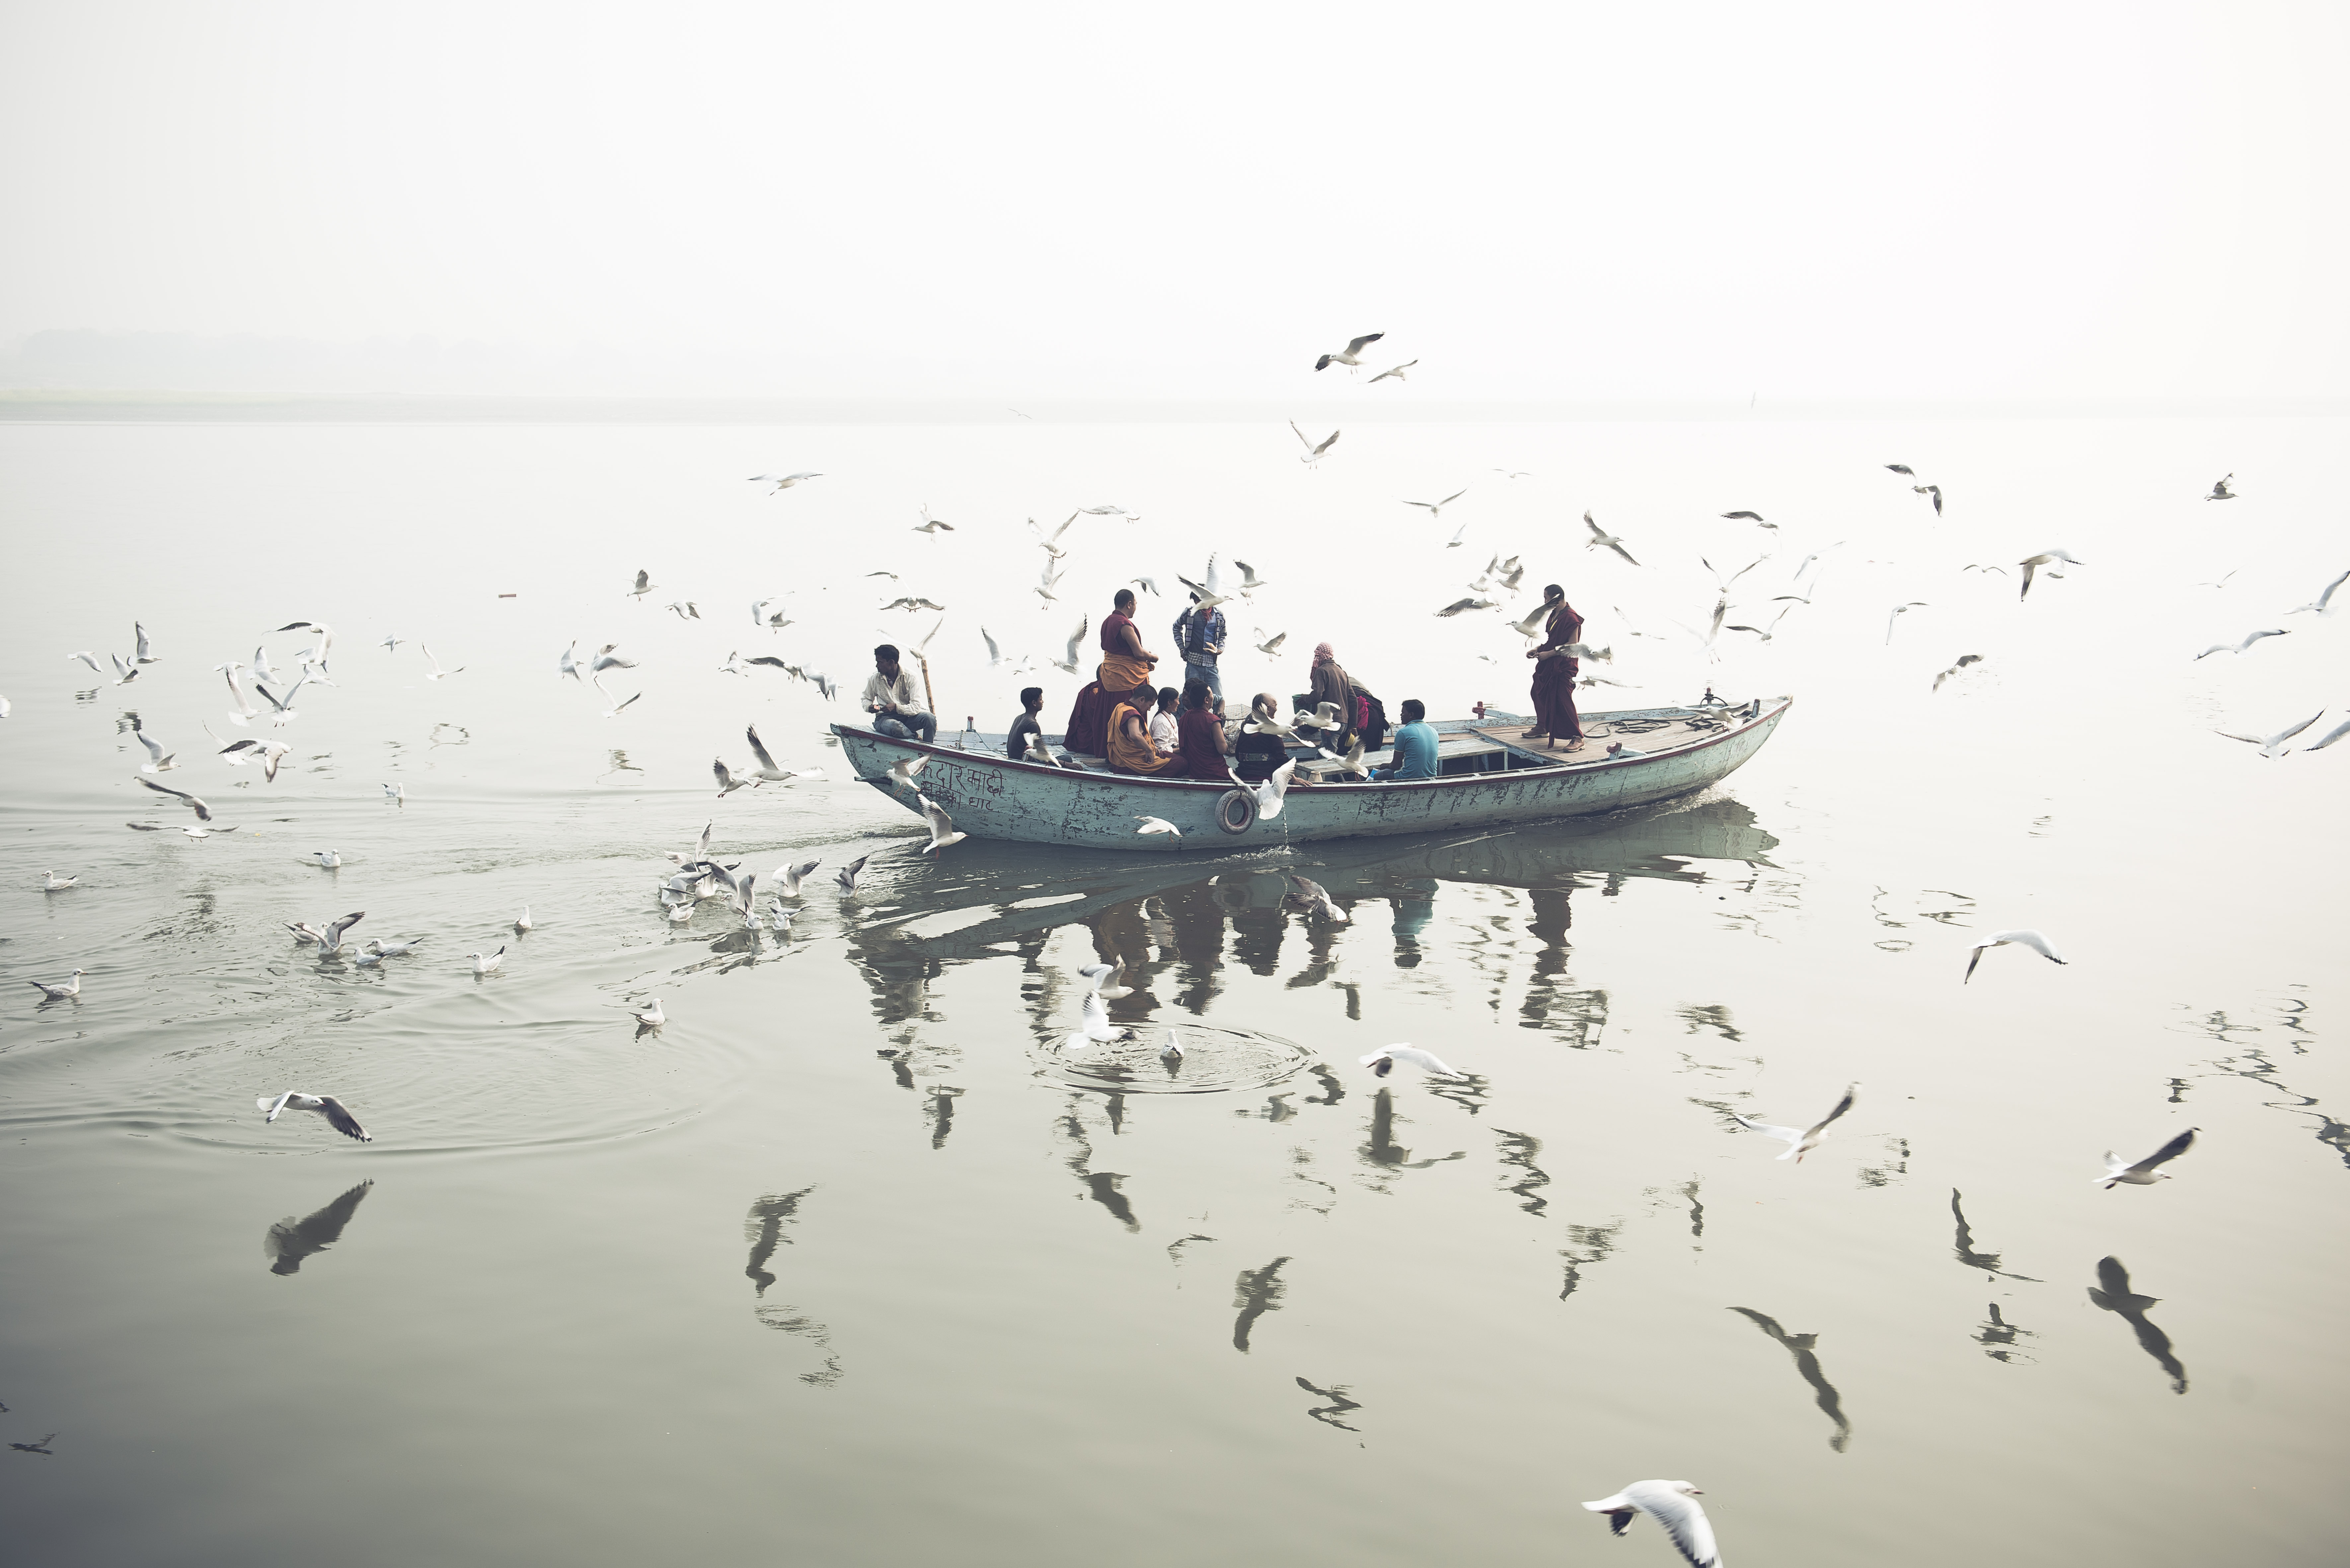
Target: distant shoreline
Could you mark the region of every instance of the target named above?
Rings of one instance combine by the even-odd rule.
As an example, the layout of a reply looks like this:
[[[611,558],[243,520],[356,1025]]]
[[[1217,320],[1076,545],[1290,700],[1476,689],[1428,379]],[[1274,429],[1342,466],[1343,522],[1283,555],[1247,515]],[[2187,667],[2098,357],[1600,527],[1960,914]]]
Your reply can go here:
[[[328,423],[950,424],[1279,423],[1291,419],[1357,423],[1481,423],[2331,418],[2350,415],[2350,397],[2285,396],[2234,399],[2066,400],[1994,401],[1897,400],[1670,400],[1357,402],[1034,400],[1014,406],[971,400],[892,400],[704,397],[502,397],[415,394],[354,395],[0,389],[0,423]]]

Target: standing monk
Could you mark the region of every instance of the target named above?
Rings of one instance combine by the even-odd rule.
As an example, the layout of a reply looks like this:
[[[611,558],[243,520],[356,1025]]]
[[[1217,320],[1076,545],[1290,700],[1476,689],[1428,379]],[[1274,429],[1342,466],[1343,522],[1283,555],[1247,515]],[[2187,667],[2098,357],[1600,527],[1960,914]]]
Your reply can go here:
[[[1114,613],[1104,619],[1098,637],[1103,656],[1095,680],[1080,692],[1065,732],[1065,744],[1093,754],[1108,755],[1108,738],[1115,709],[1129,695],[1143,694],[1146,713],[1154,703],[1151,672],[1159,659],[1144,649],[1132,616],[1137,600],[1131,589],[1120,589],[1114,599]]]
[[[1523,734],[1525,739],[1548,737],[1548,749],[1557,749],[1557,741],[1567,740],[1566,753],[1584,750],[1584,739],[1574,701],[1574,690],[1580,659],[1565,649],[1579,643],[1584,621],[1565,601],[1563,587],[1555,584],[1544,587],[1544,603],[1551,612],[1545,624],[1544,643],[1525,655],[1536,662],[1532,685],[1532,697],[1535,711],[1534,725]]]

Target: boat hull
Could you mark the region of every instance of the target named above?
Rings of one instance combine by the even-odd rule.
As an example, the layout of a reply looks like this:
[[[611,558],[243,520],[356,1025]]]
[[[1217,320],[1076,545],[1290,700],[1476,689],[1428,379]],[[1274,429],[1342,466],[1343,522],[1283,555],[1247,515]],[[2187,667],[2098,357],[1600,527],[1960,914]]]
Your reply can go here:
[[[1793,702],[1783,698],[1766,705],[1759,716],[1709,738],[1648,755],[1557,767],[1532,767],[1399,783],[1300,785],[1290,790],[1278,817],[1256,819],[1237,834],[1219,826],[1218,804],[1235,787],[1228,781],[1157,780],[1016,762],[993,754],[886,737],[860,727],[831,726],[858,776],[919,814],[918,793],[945,807],[956,829],[975,838],[1136,851],[1221,852],[1271,845],[1502,826],[1603,814],[1686,794],[1714,784],[1748,761],[1769,738]],[[891,765],[916,754],[928,760],[911,784],[890,776]],[[1139,816],[1162,818],[1181,829],[1181,836],[1139,833]]]

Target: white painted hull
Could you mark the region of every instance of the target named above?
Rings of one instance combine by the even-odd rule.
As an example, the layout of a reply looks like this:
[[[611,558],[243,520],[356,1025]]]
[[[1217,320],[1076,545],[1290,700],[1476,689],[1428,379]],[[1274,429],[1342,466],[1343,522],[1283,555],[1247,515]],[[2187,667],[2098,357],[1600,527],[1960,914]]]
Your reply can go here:
[[[1000,754],[888,738],[862,727],[832,726],[856,774],[918,813],[917,790],[946,808],[957,830],[983,839],[1139,851],[1229,850],[1274,844],[1487,827],[1607,813],[1700,791],[1727,776],[1760,750],[1793,702],[1785,697],[1765,705],[1758,717],[1708,738],[1645,756],[1386,784],[1294,786],[1278,818],[1256,820],[1236,836],[1218,826],[1217,803],[1234,787],[1229,781],[1158,780],[1014,762]],[[911,787],[889,777],[890,765],[912,754],[929,759]],[[1161,817],[1181,828],[1183,837],[1138,833],[1139,815]],[[1617,715],[1586,714],[1589,723],[1685,710],[1651,710]]]

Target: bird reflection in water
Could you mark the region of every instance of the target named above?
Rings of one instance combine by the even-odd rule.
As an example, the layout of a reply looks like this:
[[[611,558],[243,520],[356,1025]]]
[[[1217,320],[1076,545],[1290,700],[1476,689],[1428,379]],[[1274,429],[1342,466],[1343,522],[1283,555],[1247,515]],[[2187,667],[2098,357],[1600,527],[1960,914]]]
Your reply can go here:
[[[2314,1120],[2313,1135],[2342,1158],[2346,1168],[2350,1168],[2350,1127],[2315,1108],[2321,1101],[2284,1085],[2274,1076],[2279,1070],[2262,1049],[2251,1049],[2239,1057],[2221,1058],[2210,1064],[2223,1074],[2250,1079],[2288,1099],[2263,1101],[2264,1106]]]
[[[1299,1387],[1330,1403],[1324,1406],[1308,1409],[1306,1414],[1313,1419],[1347,1432],[1358,1432],[1357,1428],[1336,1418],[1341,1415],[1362,1407],[1360,1402],[1351,1400],[1347,1386],[1336,1385],[1326,1389],[1314,1385],[1302,1376],[1295,1379]]]
[[[1166,1250],[1171,1263],[1180,1268],[1182,1259],[1182,1249],[1195,1242],[1214,1242],[1219,1239],[1202,1233],[1193,1232],[1170,1244]]]
[[[1093,1148],[1081,1115],[1087,1097],[1072,1094],[1065,1115],[1055,1125],[1070,1141],[1074,1148],[1065,1164],[1085,1187],[1085,1196],[1100,1204],[1131,1233],[1139,1232],[1140,1225],[1128,1199],[1118,1189],[1125,1177],[1122,1173],[1095,1171],[1091,1167]]]
[[[1415,1161],[1409,1160],[1410,1149],[1395,1142],[1392,1135],[1399,1121],[1409,1121],[1397,1116],[1391,1090],[1382,1087],[1375,1094],[1367,1139],[1357,1150],[1366,1163],[1385,1174],[1402,1169],[1422,1169],[1438,1163],[1466,1158],[1466,1151],[1457,1151],[1446,1156]]]
[[[1305,1097],[1305,1104],[1334,1105],[1345,1097],[1346,1090],[1332,1070],[1326,1064],[1315,1064],[1308,1069],[1309,1075],[1318,1082],[1325,1091],[1321,1096]]]
[[[816,1189],[813,1186],[789,1194],[763,1196],[751,1206],[743,1230],[751,1250],[744,1274],[754,1282],[754,1294],[762,1296],[776,1277],[764,1270],[779,1244],[787,1244],[790,1239],[782,1232],[785,1223],[795,1221],[799,1201]]]
[[[1575,1246],[1571,1250],[1562,1250],[1559,1256],[1565,1261],[1562,1290],[1558,1298],[1563,1302],[1575,1293],[1581,1283],[1581,1269],[1596,1264],[1608,1256],[1624,1222],[1619,1220],[1605,1226],[1569,1225],[1567,1234]]]
[[[1896,1184],[1906,1179],[1910,1150],[1907,1138],[1887,1137],[1884,1145],[1888,1157],[1882,1164],[1860,1168],[1856,1173],[1858,1185],[1864,1189],[1882,1188]]]
[[[1288,1104],[1290,1094],[1286,1092],[1271,1096],[1262,1110],[1238,1109],[1232,1115],[1246,1119],[1263,1119],[1276,1124],[1289,1120],[1299,1115],[1298,1111]]]
[[[2030,1282],[2042,1282],[2030,1277],[2010,1273],[2001,1269],[2002,1254],[1979,1251],[1975,1249],[1970,1229],[1961,1206],[1961,1193],[1954,1187],[1951,1196],[1951,1207],[1956,1227],[1954,1255],[1962,1265],[1981,1270],[1992,1275]]]
[[[1814,1349],[1819,1336],[1815,1334],[1790,1334],[1774,1319],[1751,1309],[1733,1307],[1729,1309],[1749,1318],[1772,1339],[1788,1350],[1794,1358],[1800,1376],[1814,1389],[1819,1408],[1829,1417],[1836,1429],[1828,1441],[1833,1451],[1845,1453],[1851,1437],[1851,1425],[1841,1410],[1840,1394],[1825,1377]]]
[[[1539,1189],[1551,1184],[1549,1176],[1533,1162],[1543,1147],[1534,1137],[1497,1128],[1493,1129],[1500,1147],[1500,1161],[1505,1166],[1514,1168],[1520,1172],[1519,1179],[1503,1189],[1520,1199],[1523,1211],[1538,1217],[1547,1206],[1547,1199],[1539,1195]]]
[[[1260,1269],[1241,1271],[1236,1277],[1234,1305],[1239,1311],[1233,1329],[1232,1343],[1235,1349],[1246,1355],[1250,1350],[1250,1338],[1256,1322],[1268,1312],[1277,1310],[1286,1287],[1276,1279],[1279,1270],[1291,1260],[1286,1255],[1278,1257]]]
[[[304,1260],[324,1251],[340,1240],[343,1231],[373,1185],[372,1179],[361,1181],[314,1213],[298,1220],[289,1217],[271,1225],[265,1238],[265,1255],[271,1259],[270,1271],[274,1275],[289,1276],[297,1272]]]
[[[934,1151],[942,1148],[951,1129],[953,1102],[965,1092],[961,1088],[942,1085],[931,1090],[930,1107],[932,1127],[931,1145]]]
[[[1320,1198],[1303,1196],[1294,1198],[1290,1205],[1292,1209],[1305,1209],[1319,1215],[1327,1215],[1335,1206],[1338,1189],[1309,1173],[1315,1158],[1309,1147],[1300,1145],[1290,1150],[1291,1179],[1304,1186],[1310,1186],[1319,1189]]]
[[[1990,1358],[2009,1365],[2030,1365],[2035,1359],[2016,1347],[2020,1337],[2037,1337],[2033,1331],[2024,1330],[2005,1321],[1997,1303],[1988,1303],[1988,1321],[1978,1326],[1973,1338]]]
[[[1446,1078],[1428,1079],[1428,1091],[1433,1096],[1455,1104],[1474,1116],[1484,1105],[1490,1080],[1477,1075],[1463,1073]]]
[[[876,1050],[876,1056],[889,1062],[897,1086],[910,1091],[916,1087],[911,1067],[912,1053],[910,1046],[900,1045]]]
[[[2089,1298],[2095,1306],[2123,1317],[2132,1327],[2141,1348],[2170,1376],[2174,1392],[2182,1395],[2188,1391],[2188,1378],[2183,1366],[2173,1355],[2171,1342],[2165,1333],[2147,1318],[2146,1312],[2160,1299],[2131,1293],[2128,1272],[2116,1257],[2106,1256],[2096,1264],[2098,1285],[2088,1290]]]

